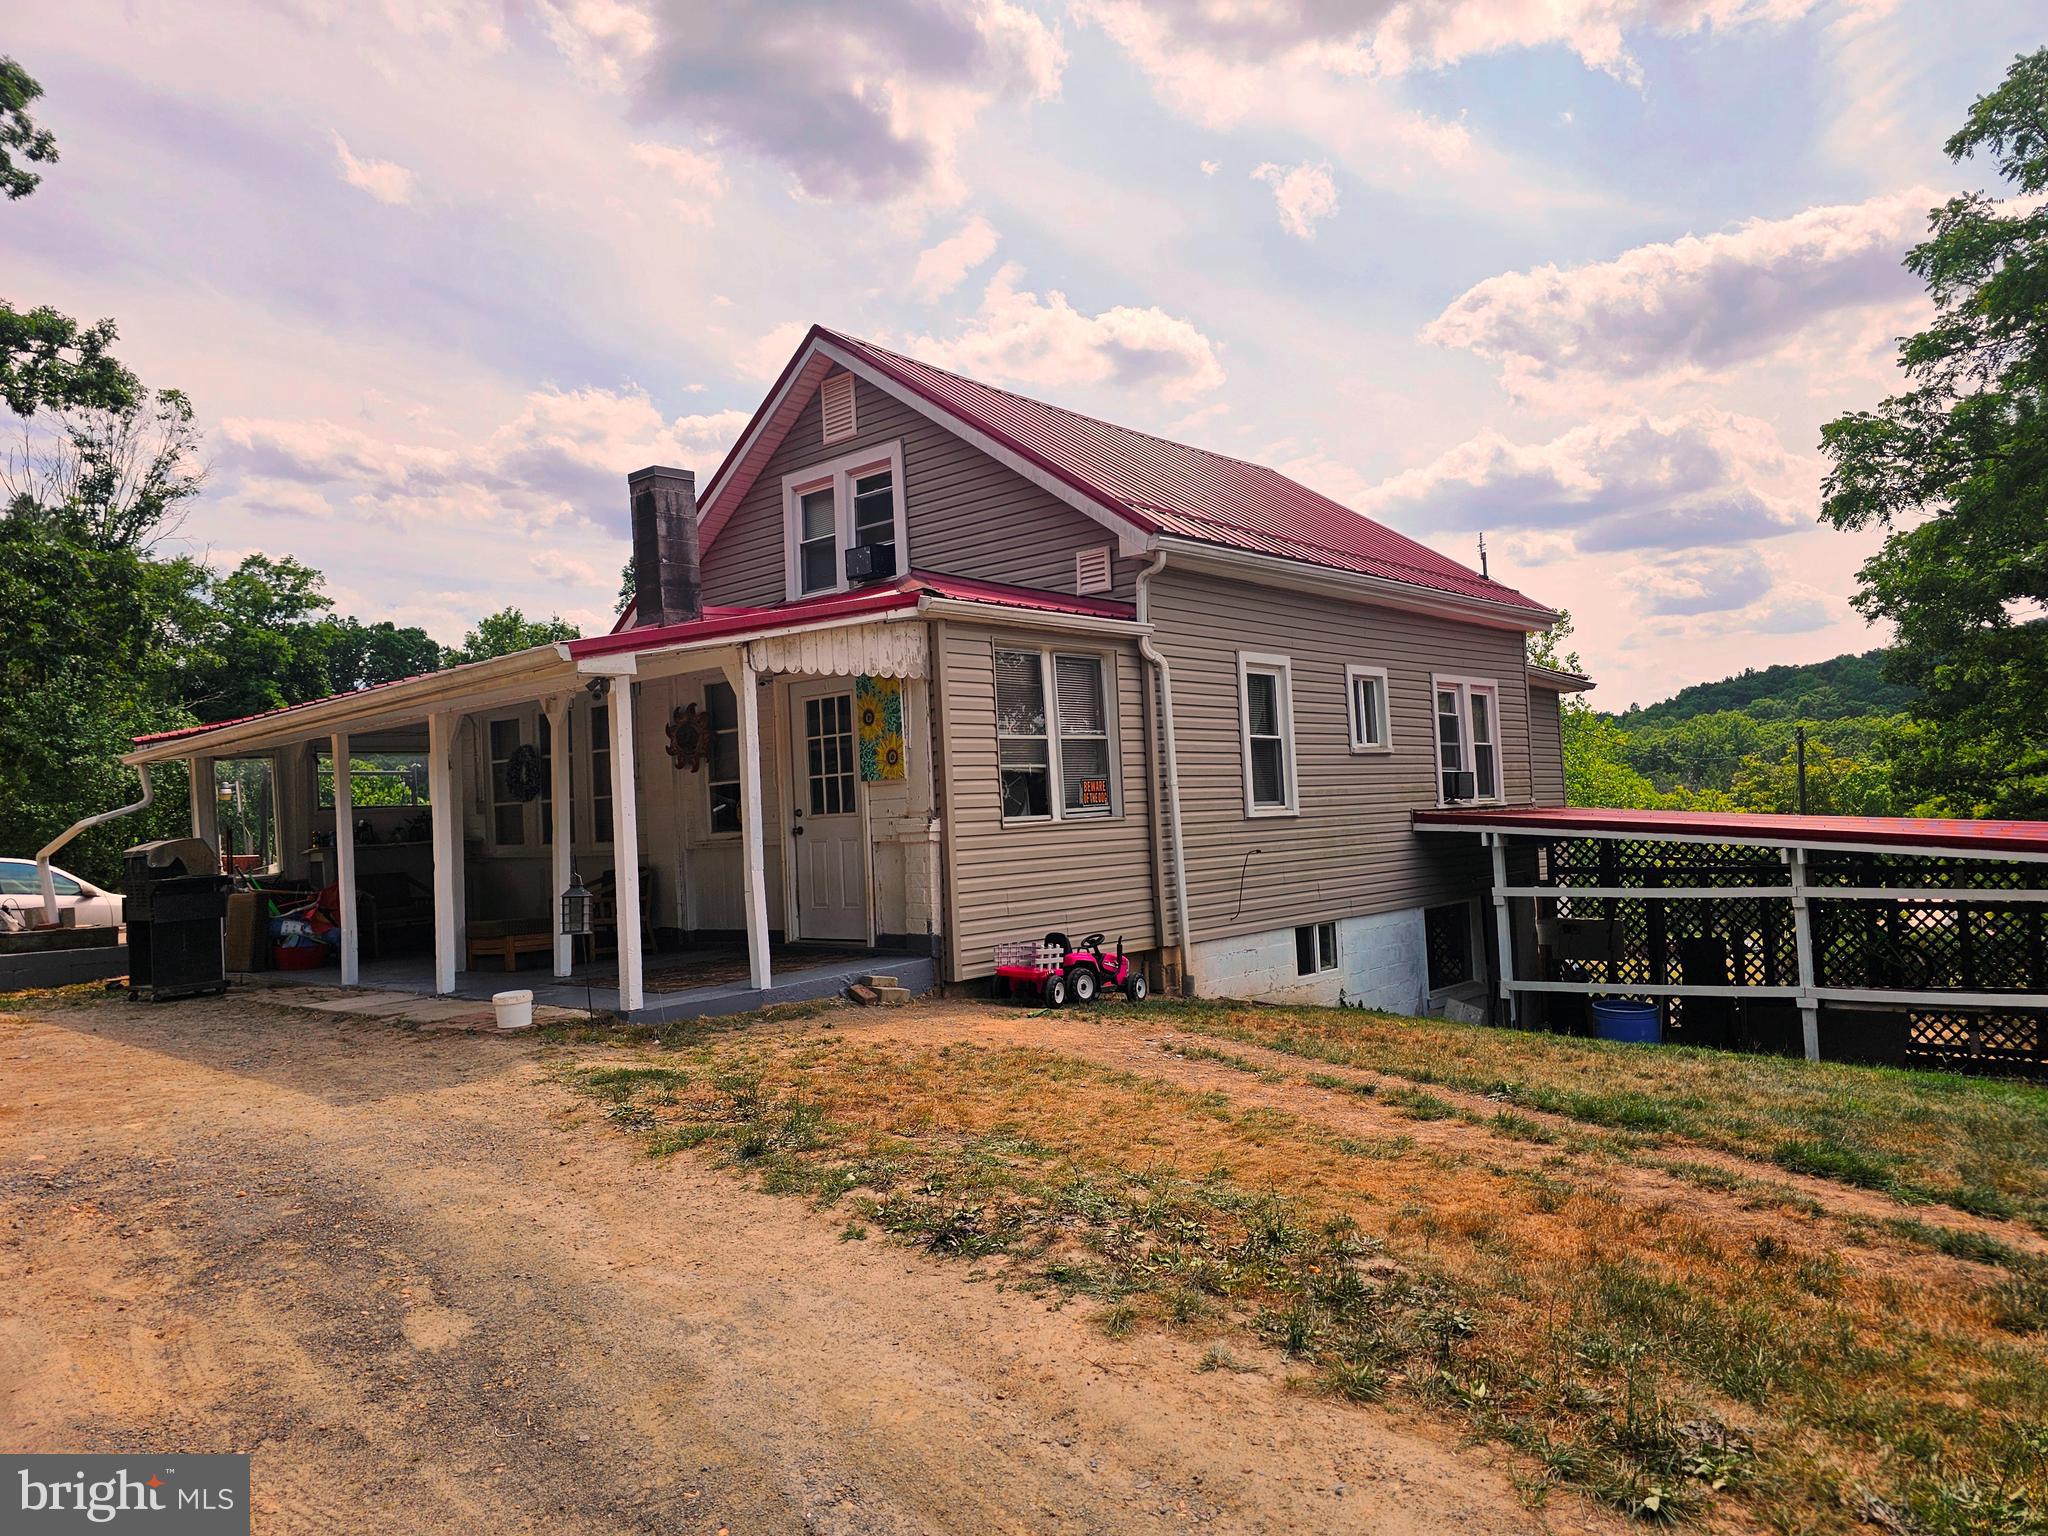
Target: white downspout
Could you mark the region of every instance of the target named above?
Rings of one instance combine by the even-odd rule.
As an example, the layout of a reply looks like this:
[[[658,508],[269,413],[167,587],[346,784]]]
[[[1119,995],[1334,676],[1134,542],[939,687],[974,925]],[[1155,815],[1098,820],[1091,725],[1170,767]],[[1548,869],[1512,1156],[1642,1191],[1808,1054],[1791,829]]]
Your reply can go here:
[[[1138,636],[1141,654],[1156,670],[1159,678],[1162,742],[1167,784],[1167,810],[1172,840],[1172,867],[1185,993],[1194,996],[1198,990],[1193,926],[1188,900],[1170,666],[1166,658],[1154,647],[1149,631]],[[1141,624],[1149,622],[1148,581],[1166,565],[1167,553],[1164,548],[1156,548],[1151,562],[1137,577],[1135,587],[1136,617]]]
[[[46,923],[54,926],[58,921],[58,908],[50,862],[55,853],[81,833],[97,825],[147,809],[153,803],[153,787],[149,766],[144,764],[137,767],[141,790],[140,798],[135,802],[79,820],[41,849],[36,858],[38,881]]]

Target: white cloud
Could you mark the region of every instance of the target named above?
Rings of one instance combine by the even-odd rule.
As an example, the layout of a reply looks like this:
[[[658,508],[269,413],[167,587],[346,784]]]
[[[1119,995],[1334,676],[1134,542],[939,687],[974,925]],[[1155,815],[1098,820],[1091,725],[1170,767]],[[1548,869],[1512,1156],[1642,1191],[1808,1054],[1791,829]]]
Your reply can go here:
[[[667,462],[708,473],[746,424],[747,413],[737,410],[665,419],[642,391],[537,391],[527,395],[519,412],[480,440],[454,444],[403,439],[324,419],[230,418],[221,424],[225,464],[238,500],[253,507],[290,511],[288,498],[325,497],[316,487],[332,487],[365,516],[400,524],[445,517],[498,525],[510,532],[530,532],[568,520],[606,527],[623,521],[625,474],[650,462]]]
[[[343,180],[387,205],[405,205],[412,200],[414,172],[391,161],[357,159],[339,132],[331,134]]]
[[[635,161],[660,175],[674,186],[678,194],[675,204],[678,213],[688,222],[705,226],[712,222],[710,204],[725,196],[727,181],[722,164],[715,156],[674,145],[642,142],[631,146]]]
[[[1199,168],[1204,176],[1213,177],[1221,169],[1218,161],[1206,159],[1200,162]]]
[[[1539,5],[1504,0],[1262,0],[1258,3],[1230,3],[1226,0],[1081,0],[1081,8],[1098,19],[1106,12],[1123,13],[1125,29],[1137,26],[1130,13],[1139,13],[1149,28],[1173,33],[1188,49],[1251,60],[1308,59],[1335,73],[1387,77],[1452,65],[1472,57],[1515,49],[1561,47],[1576,55],[1585,66],[1640,85],[1642,72],[1626,46],[1629,33],[1670,37],[1789,23],[1819,5],[1821,0],[1554,0]]]
[[[987,260],[997,248],[998,234],[985,218],[975,215],[957,233],[920,252],[912,278],[912,290],[927,303],[938,299],[959,285],[969,272]]]
[[[1515,443],[1496,433],[1482,434],[1442,454],[1433,462],[1386,479],[1354,503],[1360,510],[1416,533],[1519,531],[1549,536],[1520,546],[1525,560],[1608,551],[1736,546],[1797,531],[1812,524],[1813,467],[1788,455],[1769,423],[1732,413],[1701,410],[1663,419],[1639,413],[1603,417],[1543,443]]]
[[[1305,163],[1287,169],[1267,161],[1252,172],[1252,179],[1271,184],[1282,227],[1295,237],[1307,240],[1315,238],[1315,222],[1338,212],[1338,194],[1327,163],[1318,165]]]
[[[1568,270],[1552,265],[1490,277],[1459,296],[1421,334],[1425,341],[1472,351],[1498,365],[1502,384],[1516,395],[1531,395],[1563,380],[1609,382],[1711,371],[1772,354],[1818,320],[1845,309],[1897,305],[1916,288],[1900,262],[1935,194],[1918,188],[1854,204],[1811,208],[1785,219],[1753,219],[1729,231],[1639,246],[1612,259]]]
[[[794,320],[780,323],[751,342],[739,348],[733,359],[734,366],[747,377],[757,380],[772,380],[778,375],[809,331],[811,326],[804,321]]]
[[[643,12],[612,0],[553,1],[548,8],[550,35],[582,71],[607,82],[631,79],[639,118],[686,121],[730,151],[744,150],[787,168],[799,193],[812,198],[957,200],[966,193],[953,166],[958,142],[993,102],[1050,100],[1059,90],[1067,54],[1057,28],[1014,0],[868,0],[854,7],[827,0],[789,0],[771,7],[742,7],[719,0],[665,0]]]
[[[915,337],[903,349],[921,359],[977,377],[1008,381],[1043,390],[1103,385],[1146,392],[1165,402],[1184,402],[1221,386],[1226,375],[1210,339],[1189,322],[1154,307],[1117,306],[1093,315],[1080,312],[1057,290],[1041,295],[1018,288],[1022,268],[1008,263],[998,270],[985,290],[976,316],[954,337]]]

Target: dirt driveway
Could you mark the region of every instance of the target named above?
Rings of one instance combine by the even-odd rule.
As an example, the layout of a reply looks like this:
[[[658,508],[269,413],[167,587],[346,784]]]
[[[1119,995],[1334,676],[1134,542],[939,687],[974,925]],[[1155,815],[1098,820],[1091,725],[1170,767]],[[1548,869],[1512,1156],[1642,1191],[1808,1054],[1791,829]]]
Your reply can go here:
[[[881,1242],[839,1242],[837,1224],[687,1156],[652,1163],[548,1075],[546,1048],[526,1041],[414,1033],[377,1020],[311,1014],[256,998],[149,1009],[113,1001],[0,1016],[0,1447],[12,1450],[252,1450],[258,1530],[826,1532],[1139,1531],[1526,1531],[1609,1523],[1576,1503],[1527,1512],[1495,1460],[1399,1413],[1340,1405],[1287,1388],[1282,1369],[1200,1372],[1198,1347],[1160,1336],[1107,1340],[1081,1313],[967,1280],[963,1270]],[[976,1009],[926,1008],[890,1015],[920,1033],[986,1027]]]

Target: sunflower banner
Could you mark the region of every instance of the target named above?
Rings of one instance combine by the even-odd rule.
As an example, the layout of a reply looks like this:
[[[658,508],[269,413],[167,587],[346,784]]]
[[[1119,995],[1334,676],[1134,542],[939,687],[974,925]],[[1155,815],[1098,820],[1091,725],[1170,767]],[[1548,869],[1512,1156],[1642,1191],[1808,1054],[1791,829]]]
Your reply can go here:
[[[860,676],[857,681],[856,704],[861,781],[871,783],[903,780],[905,776],[905,755],[903,733],[902,683],[899,678]]]

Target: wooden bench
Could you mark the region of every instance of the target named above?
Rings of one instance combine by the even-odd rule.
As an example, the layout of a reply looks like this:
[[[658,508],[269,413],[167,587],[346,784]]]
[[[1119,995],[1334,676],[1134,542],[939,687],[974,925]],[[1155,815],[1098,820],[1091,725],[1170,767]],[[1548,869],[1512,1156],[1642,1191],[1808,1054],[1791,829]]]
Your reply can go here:
[[[515,924],[479,923],[470,926],[466,942],[467,968],[474,968],[478,959],[494,956],[501,958],[504,971],[516,971],[522,954],[552,953],[554,938],[548,931]]]

